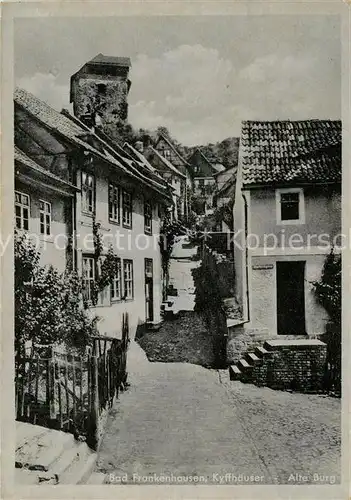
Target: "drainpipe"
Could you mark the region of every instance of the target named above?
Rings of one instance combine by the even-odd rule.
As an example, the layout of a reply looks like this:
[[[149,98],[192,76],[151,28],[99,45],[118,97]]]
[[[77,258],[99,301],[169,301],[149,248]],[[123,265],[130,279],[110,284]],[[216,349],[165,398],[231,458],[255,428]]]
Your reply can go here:
[[[77,255],[76,234],[76,199],[77,195],[75,191],[73,199],[72,200],[71,215],[72,219],[72,265],[73,271],[77,271]]]
[[[244,193],[242,193],[242,196],[244,201],[244,205],[245,231],[245,256],[246,278],[246,289],[247,311],[247,318],[245,322],[245,323],[250,321],[250,311],[249,290],[249,279],[248,258],[248,250],[246,242],[247,242],[248,230],[248,205],[247,200]]]

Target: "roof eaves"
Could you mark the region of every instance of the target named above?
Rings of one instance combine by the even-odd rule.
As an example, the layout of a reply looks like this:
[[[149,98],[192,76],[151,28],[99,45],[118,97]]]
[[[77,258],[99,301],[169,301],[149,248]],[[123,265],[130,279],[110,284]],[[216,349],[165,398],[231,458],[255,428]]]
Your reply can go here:
[[[177,150],[170,140],[165,135],[161,134],[160,133],[159,137],[165,140],[167,143],[178,156],[186,165],[191,166],[188,162]]]
[[[76,191],[81,191],[78,187],[54,174],[40,165],[36,163],[33,159],[27,156],[19,147],[15,145],[14,152],[14,160],[19,163],[46,176],[47,177],[58,182],[67,187]]]
[[[178,175],[183,178],[186,178],[186,175],[181,172],[170,162],[165,158],[155,149],[151,146],[150,145],[150,150],[157,155],[158,158],[166,165],[168,169],[172,171]]]

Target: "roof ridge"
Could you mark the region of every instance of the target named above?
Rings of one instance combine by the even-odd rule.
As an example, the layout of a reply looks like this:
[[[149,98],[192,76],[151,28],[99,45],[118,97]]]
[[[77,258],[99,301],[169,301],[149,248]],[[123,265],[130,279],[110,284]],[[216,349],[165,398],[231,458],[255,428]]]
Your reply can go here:
[[[177,155],[178,155],[181,160],[187,164],[188,164],[188,162],[179,152],[171,140],[163,134],[161,132],[158,136],[164,139],[172,148]]]
[[[147,182],[150,188],[160,192],[156,185],[160,186],[164,190],[163,195],[167,196],[167,186],[162,185],[153,179],[149,178],[131,164],[136,161],[129,160],[120,152],[118,151],[94,132],[91,132],[91,137],[93,137],[102,144],[106,151],[102,152],[78,136],[88,131],[84,129],[68,116],[59,112],[27,90],[18,87],[15,92],[24,94],[24,102],[21,102],[20,98],[15,96],[17,103],[36,119],[42,123],[51,130],[79,146],[87,149],[94,154],[106,161],[113,164],[132,177],[137,179],[144,184]],[[32,110],[30,103],[25,101],[26,97],[35,103],[39,103],[39,110]],[[53,114],[55,119],[49,116]]]
[[[253,121],[243,122],[241,138],[241,144],[244,184],[269,184],[286,181],[291,182],[314,182],[319,181],[340,182],[341,176],[341,156],[338,152],[342,139],[341,133],[342,129],[342,120],[320,119],[311,119],[307,120]]]
[[[157,151],[158,150],[151,145],[150,144],[150,149],[162,160],[165,165],[173,171],[174,171],[179,175],[185,178],[186,178],[186,175],[184,174],[179,170],[167,159]]]

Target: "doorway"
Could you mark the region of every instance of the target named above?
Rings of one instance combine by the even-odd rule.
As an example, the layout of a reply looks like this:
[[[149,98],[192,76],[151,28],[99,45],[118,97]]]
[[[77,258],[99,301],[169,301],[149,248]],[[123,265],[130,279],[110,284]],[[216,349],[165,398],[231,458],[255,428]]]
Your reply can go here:
[[[306,333],[305,324],[305,288],[304,284],[305,270],[305,261],[295,261],[291,262],[276,262],[277,290],[277,333],[280,335],[303,335]]]
[[[153,260],[146,257],[145,262],[145,311],[146,321],[149,322],[153,321],[154,317],[153,291]]]

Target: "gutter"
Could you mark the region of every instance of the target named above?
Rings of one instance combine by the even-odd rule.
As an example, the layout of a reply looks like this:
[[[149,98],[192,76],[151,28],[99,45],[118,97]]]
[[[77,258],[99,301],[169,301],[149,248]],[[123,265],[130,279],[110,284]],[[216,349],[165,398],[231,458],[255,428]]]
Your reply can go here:
[[[24,105],[15,99],[16,105],[20,107],[35,120],[52,132],[57,134],[69,143],[75,145],[78,151],[82,148],[88,151],[95,156],[109,164],[121,169],[125,175],[135,179],[157,192],[163,197],[170,201],[169,195],[161,191],[154,185],[150,183],[151,182],[163,187],[162,185],[146,177],[137,170],[134,166],[127,163],[126,159],[119,160],[110,153],[112,160],[81,139],[77,136],[69,137],[56,128],[48,124],[37,116]],[[96,136],[100,142],[110,150],[112,149],[115,155],[121,156],[102,140],[97,136]],[[123,165],[123,161],[127,164],[129,168],[127,168]],[[136,173],[130,170],[131,168],[138,173]],[[63,116],[68,117],[64,113]],[[60,113],[54,110],[55,112]]]
[[[246,242],[245,244],[245,257],[246,279],[246,290],[247,312],[246,316],[248,318],[242,323],[248,323],[250,320],[250,306],[249,283],[249,279],[248,258],[248,250]],[[242,193],[242,195],[244,202],[244,208],[245,226],[244,231],[245,229],[245,240],[247,240],[248,232],[248,205],[246,197],[244,193]]]

